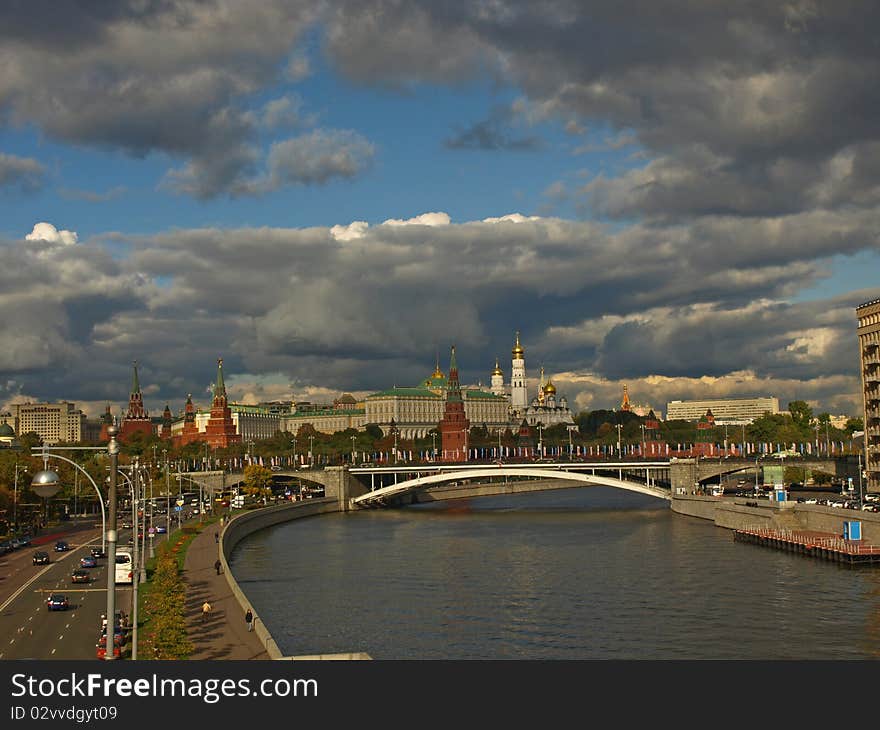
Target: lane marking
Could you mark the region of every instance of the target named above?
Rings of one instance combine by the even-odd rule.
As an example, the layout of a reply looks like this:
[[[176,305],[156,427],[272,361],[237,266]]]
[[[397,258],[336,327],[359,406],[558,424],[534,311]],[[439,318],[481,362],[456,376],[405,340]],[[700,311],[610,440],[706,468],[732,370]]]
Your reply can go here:
[[[0,604],[0,614],[23,592],[47,571],[52,568],[52,564],[46,566],[25,583],[17,590],[2,604]]]

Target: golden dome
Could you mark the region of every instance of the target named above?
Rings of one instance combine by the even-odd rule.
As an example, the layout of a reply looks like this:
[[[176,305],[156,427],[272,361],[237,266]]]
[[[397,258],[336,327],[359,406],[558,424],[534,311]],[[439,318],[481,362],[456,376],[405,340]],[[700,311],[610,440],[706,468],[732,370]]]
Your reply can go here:
[[[503,376],[503,373],[499,365],[498,359],[496,357],[496,362],[495,367],[492,372],[493,377],[494,376]]]
[[[512,348],[512,353],[515,358],[522,358],[524,351],[520,344],[519,337],[519,333],[517,330],[516,337],[516,343],[513,349]]]
[[[543,390],[545,394],[556,394],[556,388],[549,379],[547,383],[544,387]]]

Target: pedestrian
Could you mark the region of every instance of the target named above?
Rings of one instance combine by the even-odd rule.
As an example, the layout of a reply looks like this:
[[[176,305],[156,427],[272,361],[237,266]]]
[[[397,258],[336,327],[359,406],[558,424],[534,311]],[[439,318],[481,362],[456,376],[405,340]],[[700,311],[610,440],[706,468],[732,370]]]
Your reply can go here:
[[[214,565],[216,572],[217,575],[220,575],[222,566],[221,562],[219,558],[215,561]]]
[[[215,539],[215,544],[218,543],[219,543],[219,533],[217,532],[216,531],[214,535]]]
[[[212,608],[210,603],[206,600],[202,606],[202,620],[204,621],[208,619],[210,615]]]
[[[253,613],[249,607],[245,615],[245,620],[247,625],[247,629],[249,632],[253,630]]]

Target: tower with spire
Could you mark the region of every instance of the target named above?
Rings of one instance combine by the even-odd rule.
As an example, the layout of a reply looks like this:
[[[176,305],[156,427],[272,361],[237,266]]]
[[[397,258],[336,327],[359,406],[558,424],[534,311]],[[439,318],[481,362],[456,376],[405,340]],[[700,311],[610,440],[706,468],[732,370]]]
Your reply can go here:
[[[496,357],[495,367],[492,371],[491,378],[491,384],[490,391],[497,396],[506,396],[504,385],[503,372],[500,368],[498,358]]]
[[[620,408],[621,411],[632,411],[632,406],[629,399],[626,383],[623,386],[623,396]]]
[[[143,399],[139,384],[137,364],[134,360],[132,384],[128,407],[125,415],[120,426],[118,440],[123,443],[130,440],[135,433],[140,433],[146,436],[151,436],[154,432],[153,425],[143,404]]]
[[[166,403],[162,418],[161,431],[160,429],[159,437],[164,440],[171,440],[171,434],[172,416],[168,402]]]
[[[528,396],[524,355],[524,351],[520,343],[520,334],[517,330],[515,345],[512,350],[511,387],[511,399],[510,404],[511,410],[515,413],[522,414],[528,403]]]
[[[213,400],[209,419],[206,426],[205,440],[211,448],[224,448],[233,443],[241,443],[242,437],[237,432],[228,404],[222,368],[222,357],[218,361],[217,377],[213,391]]]
[[[467,460],[467,432],[469,428],[469,421],[466,416],[459,380],[454,346],[452,346],[445,405],[443,417],[439,423],[439,429],[441,434],[442,458],[445,461],[461,462]]]

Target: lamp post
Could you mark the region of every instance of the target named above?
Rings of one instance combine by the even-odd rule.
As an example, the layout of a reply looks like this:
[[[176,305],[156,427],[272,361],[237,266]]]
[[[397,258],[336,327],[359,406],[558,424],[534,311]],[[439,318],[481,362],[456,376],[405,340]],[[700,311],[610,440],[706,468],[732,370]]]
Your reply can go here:
[[[15,466],[14,489],[13,518],[13,535],[17,535],[18,531],[17,514],[17,487],[19,471],[27,472],[27,465],[20,465],[16,462]]]
[[[501,460],[502,458],[502,432],[500,428],[499,427],[498,434],[498,459]]]
[[[538,453],[538,457],[541,458],[543,457],[543,433],[544,427],[543,423],[538,423],[537,426],[539,432]]]
[[[741,424],[742,433],[742,437],[741,458],[745,458],[746,454],[745,443],[745,424]]]
[[[436,461],[437,456],[436,443],[436,432],[432,432],[431,436],[432,438],[432,461]]]
[[[293,465],[295,469],[297,465],[296,456],[296,438],[295,435],[292,439],[293,451],[292,458],[293,456]]]
[[[350,438],[352,443],[351,460],[352,466],[356,465],[355,464],[355,448],[356,436],[352,435]]]
[[[169,471],[169,467],[167,459],[167,449],[163,449],[163,461],[165,474],[166,484],[166,541],[170,541],[171,524],[170,505],[170,494]]]
[[[640,423],[641,435],[641,453],[640,455],[643,459],[645,455],[645,425]]]
[[[309,438],[309,452],[310,468],[313,469],[314,467],[314,455],[313,446],[314,436],[310,435]]]
[[[618,458],[622,460],[622,453],[621,436],[622,424],[617,423],[615,427],[616,427],[618,433],[617,436],[617,440]]]
[[[110,482],[108,490],[109,516],[109,523],[106,530],[107,556],[107,617],[108,627],[105,660],[114,660],[113,644],[115,628],[115,574],[117,533],[116,526],[116,516],[118,461],[119,445],[115,438],[119,429],[114,425],[110,425],[107,430],[110,440],[107,447],[110,461]]]

